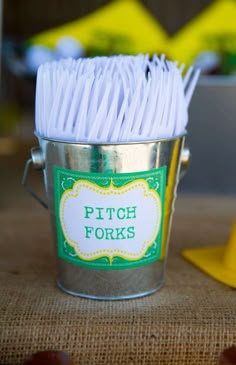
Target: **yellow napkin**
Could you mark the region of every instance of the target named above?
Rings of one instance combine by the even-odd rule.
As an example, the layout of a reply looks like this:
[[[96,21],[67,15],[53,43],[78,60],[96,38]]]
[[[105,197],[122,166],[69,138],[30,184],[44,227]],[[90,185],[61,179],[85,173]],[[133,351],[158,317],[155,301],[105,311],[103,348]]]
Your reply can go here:
[[[190,22],[173,37],[168,44],[168,48],[167,52],[169,57],[176,59],[189,65],[197,56],[197,55],[203,51],[211,50],[220,51],[219,46],[219,37],[225,36],[225,41],[222,40],[224,48],[230,51],[236,51],[236,0],[216,0],[209,7]]]
[[[182,252],[183,257],[199,268],[210,276],[222,283],[234,288],[236,288],[236,218],[233,223],[232,230],[228,241],[226,245],[192,249],[187,249]]]
[[[60,37],[67,36],[73,37],[79,41],[86,50],[91,48],[104,49],[108,46],[109,40],[112,41],[113,53],[127,53],[131,54],[144,53],[151,53],[163,51],[167,37],[166,33],[158,23],[138,0],[117,0],[80,19],[51,30],[46,31],[33,37],[29,41],[33,44],[39,44],[53,49]]]

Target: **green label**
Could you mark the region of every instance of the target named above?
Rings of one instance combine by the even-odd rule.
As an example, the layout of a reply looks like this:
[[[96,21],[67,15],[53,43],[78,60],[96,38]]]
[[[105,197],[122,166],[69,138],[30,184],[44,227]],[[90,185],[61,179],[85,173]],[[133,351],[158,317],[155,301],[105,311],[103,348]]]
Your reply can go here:
[[[166,166],[144,172],[111,174],[87,173],[64,169],[54,166],[55,209],[57,230],[58,252],[59,257],[74,264],[92,269],[109,270],[115,270],[132,268],[148,264],[160,258],[161,253],[166,177]]]

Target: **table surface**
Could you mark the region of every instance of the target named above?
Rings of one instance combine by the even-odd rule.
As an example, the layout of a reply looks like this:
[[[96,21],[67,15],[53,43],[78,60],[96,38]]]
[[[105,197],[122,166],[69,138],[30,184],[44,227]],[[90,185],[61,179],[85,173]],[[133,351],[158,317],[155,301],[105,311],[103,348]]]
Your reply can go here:
[[[88,365],[151,364],[200,365],[216,364],[220,353],[223,349],[236,343],[236,291],[215,281],[181,258],[181,250],[184,248],[223,244],[227,241],[232,221],[236,213],[236,197],[187,195],[178,196],[172,231],[165,287],[157,293],[141,299],[113,302],[102,302],[77,298],[65,294],[56,287],[55,280],[56,275],[53,248],[48,213],[24,191],[20,184],[24,161],[29,151],[25,150],[16,156],[0,158],[1,184],[0,195],[0,365],[19,365],[27,355],[40,350],[50,349],[67,351],[77,364]],[[43,195],[42,174],[35,171],[30,183]]]

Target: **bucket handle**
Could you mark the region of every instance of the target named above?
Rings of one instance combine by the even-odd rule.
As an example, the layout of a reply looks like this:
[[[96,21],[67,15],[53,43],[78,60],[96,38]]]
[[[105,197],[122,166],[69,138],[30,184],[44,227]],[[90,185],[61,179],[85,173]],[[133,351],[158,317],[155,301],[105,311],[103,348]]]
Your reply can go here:
[[[33,147],[31,150],[31,158],[29,158],[26,162],[22,179],[22,184],[24,188],[27,192],[31,194],[31,196],[35,198],[44,208],[48,209],[48,207],[47,203],[36,194],[27,183],[27,179],[29,172],[31,164],[32,164],[35,169],[38,170],[43,170],[44,168],[44,160],[42,154],[42,149],[39,147]]]
[[[181,164],[180,175],[180,179],[182,179],[186,173],[187,170],[189,166],[191,158],[191,153],[189,148],[188,147],[184,147],[181,152],[180,160]]]

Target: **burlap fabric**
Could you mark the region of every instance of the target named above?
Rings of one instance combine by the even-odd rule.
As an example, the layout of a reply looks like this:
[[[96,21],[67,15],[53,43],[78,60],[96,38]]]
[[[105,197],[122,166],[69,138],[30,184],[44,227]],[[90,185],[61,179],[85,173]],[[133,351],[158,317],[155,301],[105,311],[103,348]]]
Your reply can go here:
[[[55,284],[54,255],[48,213],[20,188],[20,174],[22,170],[22,163],[16,170],[9,160],[1,162],[0,217],[1,234],[0,239],[0,365],[19,365],[27,355],[40,350],[55,349],[67,351],[77,364],[90,365],[158,364],[169,365],[211,365],[216,364],[220,352],[226,347],[236,343],[236,291],[216,282],[200,272],[180,257],[181,248],[226,243],[232,220],[236,212],[236,199],[225,198],[182,196],[178,198],[172,235],[165,287],[154,295],[140,299],[116,302],[100,302],[72,297],[60,291]]]

